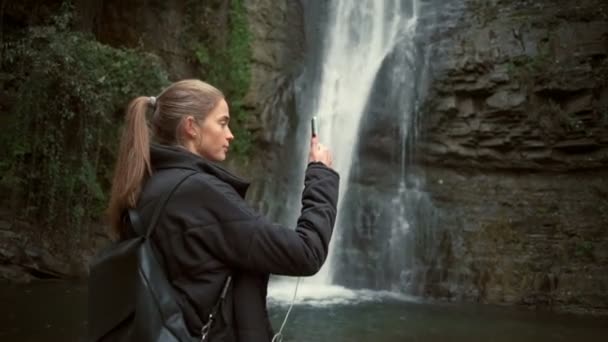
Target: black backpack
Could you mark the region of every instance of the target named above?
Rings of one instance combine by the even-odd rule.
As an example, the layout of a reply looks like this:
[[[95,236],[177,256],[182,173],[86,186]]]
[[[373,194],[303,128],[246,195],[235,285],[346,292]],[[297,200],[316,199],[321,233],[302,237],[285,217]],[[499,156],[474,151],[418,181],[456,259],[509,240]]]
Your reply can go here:
[[[115,242],[98,254],[90,264],[89,291],[89,341],[96,342],[107,341],[186,342],[201,341],[200,337],[191,336],[186,326],[182,311],[173,296],[173,289],[166,276],[161,263],[155,256],[150,237],[166,204],[179,185],[196,172],[179,179],[169,192],[160,199],[156,206],[147,231],[143,229],[140,218],[135,210],[128,210],[128,219],[136,235],[135,237]],[[230,281],[228,277],[219,300],[212,312],[216,313],[226,294]],[[207,332],[214,318],[213,314],[205,325]]]

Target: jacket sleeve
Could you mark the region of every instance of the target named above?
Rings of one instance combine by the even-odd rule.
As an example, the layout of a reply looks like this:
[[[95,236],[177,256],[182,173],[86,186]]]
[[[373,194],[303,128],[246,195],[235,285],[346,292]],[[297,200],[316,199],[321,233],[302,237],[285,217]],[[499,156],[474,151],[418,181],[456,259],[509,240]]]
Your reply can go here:
[[[310,163],[307,168],[305,176],[305,185],[302,195],[302,209],[295,230],[274,224],[261,215],[252,210],[242,197],[229,185],[218,180],[212,184],[205,182],[205,203],[201,203],[203,210],[208,210],[214,218],[214,223],[201,227],[195,227],[187,231],[189,243],[200,243],[214,256],[231,267],[257,272],[297,276],[305,276],[315,274],[321,267],[327,256],[329,243],[336,218],[339,182],[338,173],[320,163]]]

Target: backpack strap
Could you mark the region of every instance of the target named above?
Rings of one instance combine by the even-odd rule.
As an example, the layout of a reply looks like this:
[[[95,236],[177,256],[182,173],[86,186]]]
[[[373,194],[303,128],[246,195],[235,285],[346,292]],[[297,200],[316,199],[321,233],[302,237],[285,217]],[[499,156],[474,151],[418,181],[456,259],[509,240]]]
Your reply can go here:
[[[161,214],[170,198],[180,185],[187,179],[198,172],[194,171],[178,179],[177,183],[173,186],[169,192],[165,193],[163,197],[158,201],[154,209],[153,215],[147,230],[147,232],[144,228],[140,217],[135,208],[128,208],[127,211],[128,217],[133,229],[137,235],[141,236],[145,235],[146,239],[150,237],[156,227]]]
[[[131,226],[131,227],[136,235],[140,236],[144,235],[145,231],[142,223],[140,217],[134,209],[129,208],[127,211],[128,219]]]

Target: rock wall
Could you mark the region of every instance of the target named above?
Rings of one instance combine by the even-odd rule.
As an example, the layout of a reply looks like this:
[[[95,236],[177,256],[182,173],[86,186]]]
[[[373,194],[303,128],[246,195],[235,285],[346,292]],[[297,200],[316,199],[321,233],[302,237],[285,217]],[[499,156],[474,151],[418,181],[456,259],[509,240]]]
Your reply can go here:
[[[302,9],[298,0],[283,0],[279,1],[263,0],[245,0],[245,4],[248,14],[251,35],[252,61],[252,76],[250,90],[246,98],[248,104],[257,108],[263,108],[268,101],[275,96],[280,79],[291,76],[297,72],[299,64],[303,60],[305,46]]]
[[[493,303],[518,303],[577,311],[608,312],[608,183],[605,176],[608,170],[608,4],[604,1],[487,1],[470,0],[445,4],[439,12],[438,25],[422,33],[429,42],[430,87],[427,99],[420,111],[418,132],[417,159],[427,180],[426,187],[438,211],[439,251],[427,273],[425,294],[446,298],[461,298]]]
[[[186,78],[200,78],[204,72],[198,65],[193,51],[202,38],[213,44],[219,44],[226,41],[229,30],[229,16],[230,0],[214,0],[200,3],[183,0],[135,0],[123,1],[111,0],[107,1],[77,0],[75,4],[78,24],[82,30],[92,32],[100,42],[116,47],[142,48],[159,56],[164,63],[172,79],[176,80]]]
[[[250,88],[245,98],[245,105],[250,109],[251,115],[248,121],[248,128],[253,134],[255,145],[250,157],[245,163],[232,163],[231,167],[239,174],[251,181],[252,185],[248,193],[248,200],[257,209],[275,219],[280,219],[284,213],[283,205],[275,204],[285,200],[285,193],[290,193],[289,188],[290,180],[297,176],[296,168],[286,166],[298,162],[294,147],[298,144],[296,134],[299,117],[296,102],[296,78],[300,75],[306,47],[303,21],[304,17],[301,1],[295,0],[246,0],[245,5],[247,9],[251,35],[252,59]]]
[[[433,43],[434,54],[431,58],[432,84],[433,99],[421,120],[423,135],[420,146],[420,156],[428,163],[491,169],[516,169],[565,170],[604,167],[608,162],[608,6],[602,1],[585,1],[575,5],[570,2],[557,1],[465,1],[465,17],[453,27],[437,33]]]

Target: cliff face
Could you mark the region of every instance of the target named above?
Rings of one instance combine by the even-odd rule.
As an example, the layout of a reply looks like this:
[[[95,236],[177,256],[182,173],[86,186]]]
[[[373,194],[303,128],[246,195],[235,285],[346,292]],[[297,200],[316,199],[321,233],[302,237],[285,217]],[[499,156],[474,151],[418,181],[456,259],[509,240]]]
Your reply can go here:
[[[192,78],[199,73],[196,67],[193,51],[194,38],[192,32],[211,30],[219,36],[225,37],[228,27],[228,9],[229,1],[212,1],[205,6],[198,6],[188,5],[188,1],[178,0],[163,1],[159,0],[104,1],[84,0],[76,0],[75,6],[79,28],[85,31],[92,32],[99,41],[114,47],[142,48],[159,56],[164,63],[172,79]]]
[[[608,168],[608,5],[603,1],[583,1],[575,4],[567,1],[480,1],[470,0],[442,6],[437,26],[422,33],[430,43],[429,69],[431,74],[428,95],[419,115],[419,134],[416,155],[427,180],[427,188],[438,211],[439,251],[428,272],[425,291],[428,295],[449,298],[463,298],[492,303],[519,303],[577,310],[608,311],[608,182],[605,176]]]
[[[561,1],[518,2],[514,1],[469,1],[463,3],[464,17],[452,28],[437,36],[433,44],[435,50],[430,65],[433,74],[433,97],[428,114],[421,118],[424,135],[420,147],[420,156],[429,163],[490,169],[570,170],[605,166],[608,161],[608,15],[607,5],[601,1],[587,1],[577,5]]]

